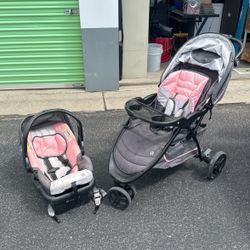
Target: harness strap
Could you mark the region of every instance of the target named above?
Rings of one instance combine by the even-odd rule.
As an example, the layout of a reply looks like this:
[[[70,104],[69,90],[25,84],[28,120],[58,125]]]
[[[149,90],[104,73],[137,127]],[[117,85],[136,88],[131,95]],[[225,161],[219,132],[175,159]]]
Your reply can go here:
[[[169,97],[169,101],[170,100],[173,102],[173,106],[170,116],[173,116],[176,108],[176,101],[175,97],[176,98],[178,94],[177,92],[173,97]],[[177,112],[178,114],[178,111],[183,110],[184,110],[184,108],[188,105],[190,98],[188,98],[182,106],[182,108],[181,106]],[[168,104],[168,101],[165,108],[165,110]]]
[[[46,166],[48,170],[47,172],[48,172],[53,180],[56,180],[57,178],[56,174],[55,173],[58,168],[53,168],[50,162],[49,158],[45,158],[43,159],[45,166],[46,164]]]
[[[71,174],[71,165],[68,159],[63,157],[62,155],[60,156],[57,157],[57,158],[65,167],[69,167],[70,168],[67,172],[66,174],[67,176],[70,172]]]
[[[62,155],[58,156],[57,155],[58,160],[65,166],[69,166],[70,168],[70,163],[68,159],[63,157]]]
[[[209,110],[210,114],[209,116],[209,120],[211,120],[212,116],[212,110],[214,105],[211,99],[211,97],[208,102],[205,106],[205,108]]]
[[[80,204],[79,194],[78,191],[77,187],[76,182],[73,182],[72,185],[73,190],[74,194],[74,199],[75,203],[79,203]]]
[[[181,109],[184,109],[188,104],[190,99],[188,98],[186,102],[184,104]]]

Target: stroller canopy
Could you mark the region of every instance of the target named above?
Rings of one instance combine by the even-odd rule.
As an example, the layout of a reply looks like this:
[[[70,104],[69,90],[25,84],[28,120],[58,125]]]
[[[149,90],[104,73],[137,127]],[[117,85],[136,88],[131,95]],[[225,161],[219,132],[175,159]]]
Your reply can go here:
[[[235,51],[234,47],[232,43],[229,39],[222,35],[213,33],[208,33],[197,36],[191,39],[186,43],[183,46],[177,53],[167,68],[163,73],[161,78],[161,82],[163,82],[167,75],[174,70],[175,67],[182,63],[184,64],[186,63],[192,65],[199,66],[214,71],[218,72],[218,82],[214,85],[212,95],[212,100],[215,104],[221,99],[224,93],[227,86],[228,81],[233,65],[235,57]]]

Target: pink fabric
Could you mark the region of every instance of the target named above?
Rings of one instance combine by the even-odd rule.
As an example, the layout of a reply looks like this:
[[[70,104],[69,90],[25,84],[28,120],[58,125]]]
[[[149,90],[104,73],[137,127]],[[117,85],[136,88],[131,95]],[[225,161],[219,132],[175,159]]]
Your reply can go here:
[[[56,134],[54,135],[50,135],[43,137],[35,137],[33,140],[33,146],[36,153],[38,157],[44,158],[47,157],[59,156],[65,153],[66,151],[67,145],[65,139],[60,134]]]
[[[76,139],[74,135],[70,129],[67,124],[63,123],[55,123],[53,127],[57,133],[61,134],[66,140],[67,142],[67,148],[66,155],[72,167],[74,167],[77,163],[77,154],[78,156],[81,152],[78,144]]]
[[[28,136],[28,140],[27,151],[31,167],[37,168],[43,172],[47,172],[47,168],[44,164],[43,160],[38,157],[48,157],[62,155],[64,151],[72,167],[72,172],[78,172],[77,161],[77,157],[81,152],[76,139],[74,135],[66,123],[57,123],[53,125],[53,130],[56,135],[52,135],[36,136],[36,130],[34,133],[31,131]]]
[[[32,142],[33,138],[31,134],[32,133],[29,133],[28,138],[27,148],[27,152],[29,160],[30,166],[34,168],[38,169],[43,173],[47,171],[46,165],[45,167],[42,159],[38,158],[33,147],[33,146]]]
[[[161,87],[165,88],[166,89],[171,93],[172,97],[178,94],[178,100],[182,100],[185,101],[188,97],[191,101],[192,107],[192,112],[193,112],[200,97],[209,79],[209,78],[198,73],[192,71],[184,70],[180,70],[172,73],[162,82]]]

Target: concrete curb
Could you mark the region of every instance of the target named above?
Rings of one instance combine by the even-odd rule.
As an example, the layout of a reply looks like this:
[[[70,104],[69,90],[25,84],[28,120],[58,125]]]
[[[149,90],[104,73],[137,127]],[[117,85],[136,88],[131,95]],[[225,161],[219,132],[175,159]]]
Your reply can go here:
[[[157,84],[152,84],[121,86],[119,91],[97,92],[90,93],[80,89],[62,89],[40,90],[10,90],[0,91],[0,116],[6,116],[25,115],[35,113],[45,109],[58,108],[62,108],[77,112],[90,112],[123,109],[126,101],[134,97],[140,96],[142,97],[157,91]],[[231,80],[226,93],[224,97],[220,103],[250,103],[250,79]]]

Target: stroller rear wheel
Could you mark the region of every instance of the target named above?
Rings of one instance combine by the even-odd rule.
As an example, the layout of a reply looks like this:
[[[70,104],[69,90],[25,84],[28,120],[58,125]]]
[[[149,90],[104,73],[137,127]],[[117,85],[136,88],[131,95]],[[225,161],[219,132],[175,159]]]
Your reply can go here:
[[[116,186],[115,186],[111,188],[110,189],[108,192],[108,198],[110,202],[111,206],[113,206],[113,207],[121,210],[125,210],[131,203],[131,197],[129,193],[124,188]]]
[[[227,158],[225,153],[221,151],[219,151],[212,157],[210,162],[209,165],[209,169],[208,178],[209,180],[213,180],[220,175],[225,165],[226,161]]]

